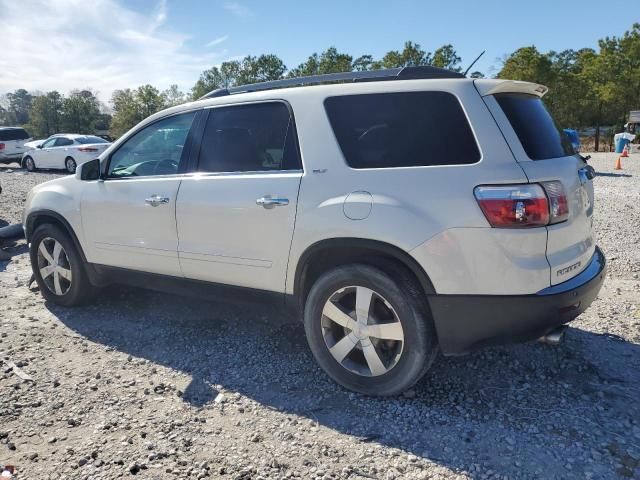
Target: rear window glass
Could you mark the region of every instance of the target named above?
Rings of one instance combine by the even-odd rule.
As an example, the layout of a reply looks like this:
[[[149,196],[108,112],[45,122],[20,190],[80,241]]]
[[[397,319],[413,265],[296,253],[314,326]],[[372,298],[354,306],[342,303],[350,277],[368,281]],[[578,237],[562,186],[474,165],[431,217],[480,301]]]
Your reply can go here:
[[[85,136],[81,137],[76,137],[75,139],[78,143],[85,144],[94,144],[109,143],[108,141],[100,137],[96,136]]]
[[[466,117],[456,97],[446,92],[403,92],[397,93],[352,95],[326,98],[325,106],[332,128],[348,165],[353,168],[383,168],[463,164],[471,164],[480,161],[480,152]]]
[[[13,140],[26,140],[30,137],[27,131],[18,127],[17,129],[6,129],[4,130],[0,129],[0,140],[6,141]]]
[[[504,112],[529,158],[533,160],[542,160],[567,156],[575,153],[566,134],[558,128],[543,102],[539,97],[533,95],[514,93],[496,94],[495,98]]]

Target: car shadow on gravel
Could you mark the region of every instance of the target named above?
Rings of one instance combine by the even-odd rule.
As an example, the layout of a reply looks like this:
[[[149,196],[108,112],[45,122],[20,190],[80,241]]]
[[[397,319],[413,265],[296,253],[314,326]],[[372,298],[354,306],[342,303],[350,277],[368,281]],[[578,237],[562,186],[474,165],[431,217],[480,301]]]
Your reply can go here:
[[[302,325],[277,312],[228,305],[114,286],[104,291],[92,305],[71,310],[47,303],[49,309],[58,319],[87,340],[155,364],[169,367],[190,376],[192,381],[182,394],[182,400],[196,408],[214,408],[218,384],[226,391],[237,392],[272,410],[299,415],[365,443],[372,442],[394,447],[474,477],[474,464],[511,478],[522,476],[544,478],[583,478],[587,468],[597,478],[610,477],[617,467],[620,475],[632,476],[640,451],[631,432],[640,413],[637,400],[640,396],[640,346],[619,339],[574,328],[569,329],[565,343],[557,348],[536,343],[489,349],[467,357],[441,358],[414,390],[399,398],[372,398],[348,392],[330,381],[315,363],[307,347]]]
[[[605,177],[620,177],[629,178],[633,176],[634,175],[624,173],[620,173],[602,172],[596,172],[596,176]]]

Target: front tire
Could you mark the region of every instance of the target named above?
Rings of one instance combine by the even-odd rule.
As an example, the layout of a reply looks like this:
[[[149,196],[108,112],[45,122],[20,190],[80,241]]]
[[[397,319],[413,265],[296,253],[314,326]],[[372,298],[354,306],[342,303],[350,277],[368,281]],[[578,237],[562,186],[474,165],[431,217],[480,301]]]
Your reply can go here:
[[[399,394],[413,386],[426,372],[433,362],[438,350],[436,335],[426,302],[422,299],[415,282],[400,270],[393,278],[379,269],[365,265],[350,265],[333,269],[320,277],[311,288],[305,304],[304,319],[306,335],[311,350],[320,366],[336,382],[350,390],[370,395],[388,396]]]
[[[30,258],[33,272],[40,291],[45,299],[63,306],[71,306],[80,305],[90,298],[94,290],[87,276],[84,263],[80,254],[74,243],[66,232],[54,224],[45,224],[38,227],[31,237],[30,250]]]
[[[32,157],[28,156],[27,156],[24,161],[24,165],[27,170],[27,171],[32,172],[36,170],[35,163]]]
[[[67,157],[65,160],[65,165],[67,172],[71,173],[71,174],[75,173],[77,166],[75,160],[71,157]]]

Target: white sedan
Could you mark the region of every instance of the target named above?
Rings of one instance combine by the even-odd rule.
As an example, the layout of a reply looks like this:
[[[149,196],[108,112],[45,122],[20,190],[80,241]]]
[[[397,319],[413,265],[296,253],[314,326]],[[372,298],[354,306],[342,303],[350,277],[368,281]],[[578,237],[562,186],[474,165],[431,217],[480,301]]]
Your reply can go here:
[[[24,153],[22,159],[22,165],[29,171],[33,171],[37,169],[65,169],[70,173],[74,173],[78,165],[97,157],[112,144],[99,137],[91,135],[65,134],[59,134],[51,137],[35,148]]]

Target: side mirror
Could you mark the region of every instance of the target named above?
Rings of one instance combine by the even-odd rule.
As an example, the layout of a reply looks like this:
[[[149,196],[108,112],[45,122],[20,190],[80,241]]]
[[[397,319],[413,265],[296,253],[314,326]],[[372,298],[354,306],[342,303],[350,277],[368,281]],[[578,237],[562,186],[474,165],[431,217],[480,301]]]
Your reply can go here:
[[[44,145],[41,144],[37,145],[37,147],[38,149],[42,149],[44,147],[42,146]]]
[[[84,181],[99,180],[101,176],[100,173],[100,160],[96,158],[80,165],[79,172],[79,179]]]

